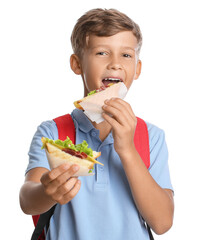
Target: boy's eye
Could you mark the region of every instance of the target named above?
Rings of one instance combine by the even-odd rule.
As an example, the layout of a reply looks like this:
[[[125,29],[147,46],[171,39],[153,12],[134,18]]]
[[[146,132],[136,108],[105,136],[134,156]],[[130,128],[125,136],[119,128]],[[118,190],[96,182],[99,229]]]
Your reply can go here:
[[[100,55],[103,56],[108,54],[105,52],[99,52],[95,55]]]
[[[129,54],[123,54],[123,57],[130,58],[131,58],[131,55]]]

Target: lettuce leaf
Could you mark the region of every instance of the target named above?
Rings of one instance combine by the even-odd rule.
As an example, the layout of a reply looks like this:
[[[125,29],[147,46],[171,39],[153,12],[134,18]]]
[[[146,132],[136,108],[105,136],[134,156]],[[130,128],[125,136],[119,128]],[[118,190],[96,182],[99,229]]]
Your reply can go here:
[[[42,149],[45,148],[47,142],[48,143],[49,143],[56,146],[57,147],[62,148],[60,149],[67,148],[72,149],[81,153],[82,152],[83,152],[92,157],[93,157],[93,151],[89,146],[88,148],[88,144],[85,140],[81,143],[76,145],[75,146],[72,142],[68,136],[67,139],[63,141],[59,140],[53,140],[48,138],[44,138],[43,142]]]
[[[89,91],[88,96],[92,95],[96,93],[96,90],[94,90],[90,92]]]

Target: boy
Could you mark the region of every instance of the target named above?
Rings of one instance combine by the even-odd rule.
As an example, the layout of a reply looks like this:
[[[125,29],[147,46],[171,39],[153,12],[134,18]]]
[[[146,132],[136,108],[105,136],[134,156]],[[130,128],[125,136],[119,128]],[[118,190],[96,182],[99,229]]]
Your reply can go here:
[[[71,113],[76,129],[76,143],[86,140],[92,149],[103,152],[99,160],[105,167],[95,166],[95,177],[71,177],[79,169],[76,165],[69,167],[66,163],[50,171],[45,154],[41,149],[41,136],[58,140],[58,132],[54,121],[47,121],[42,123],[35,134],[29,152],[30,159],[26,174],[26,180],[20,191],[20,202],[24,213],[33,215],[40,214],[50,209],[54,204],[58,203],[50,222],[50,226],[46,234],[46,239],[105,240],[139,240],[149,239],[143,218],[157,235],[165,232],[172,226],[174,209],[172,187],[170,181],[167,158],[167,150],[163,131],[148,123],[150,151],[150,164],[149,172],[136,150],[133,139],[136,125],[136,118],[130,105],[122,99],[115,98],[105,101],[103,118],[106,120],[98,124],[89,120],[81,110],[76,109]],[[116,10],[93,9],[80,18],[74,28],[71,39],[74,52],[70,59],[71,67],[75,74],[81,75],[84,86],[84,97],[89,92],[102,86],[106,78],[116,78],[123,82],[128,89],[139,76],[141,71],[141,62],[138,57],[142,42],[142,38],[139,27],[132,20],[122,13]]]

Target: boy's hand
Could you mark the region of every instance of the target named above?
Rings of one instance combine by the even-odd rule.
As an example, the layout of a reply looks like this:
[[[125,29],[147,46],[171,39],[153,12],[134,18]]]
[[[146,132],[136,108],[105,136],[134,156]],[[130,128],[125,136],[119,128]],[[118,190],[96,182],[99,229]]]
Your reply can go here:
[[[135,116],[131,107],[130,104],[119,98],[113,98],[105,101],[105,104],[102,109],[106,112],[102,114],[104,118],[112,127],[112,131],[114,139],[114,146],[116,151],[119,155],[120,157],[124,156],[133,151],[135,151],[134,139],[134,135],[137,122],[136,116]],[[112,117],[108,115],[108,114],[112,115]]]
[[[74,198],[80,189],[81,182],[79,181],[77,177],[73,177],[74,174],[78,171],[79,167],[80,166],[74,165],[63,164],[58,167],[50,171],[43,174],[40,180],[44,188],[45,193],[54,201],[62,205],[67,203],[73,198]]]

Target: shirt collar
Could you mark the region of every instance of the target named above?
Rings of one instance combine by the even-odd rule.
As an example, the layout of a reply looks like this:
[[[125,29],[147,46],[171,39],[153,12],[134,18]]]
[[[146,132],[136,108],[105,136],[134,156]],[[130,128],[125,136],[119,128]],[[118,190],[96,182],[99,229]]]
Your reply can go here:
[[[91,122],[83,112],[83,111],[78,109],[74,109],[71,115],[72,115],[73,119],[75,119],[77,121],[79,129],[86,133],[92,130],[94,127]]]
[[[78,109],[74,109],[72,113],[71,114],[72,118],[77,122],[78,128],[82,131],[86,133],[90,132],[92,129],[96,129],[95,128],[91,122],[83,112],[82,110]],[[113,143],[114,141],[111,131],[109,134],[102,144],[104,145]],[[97,131],[99,131],[98,129]]]

